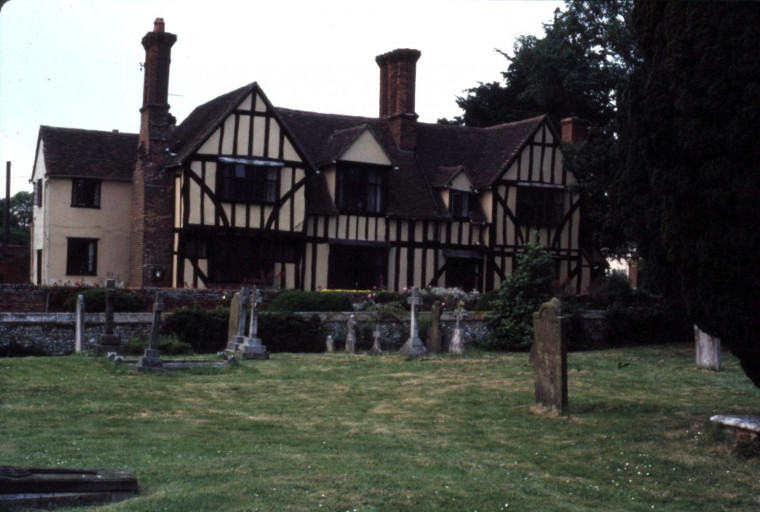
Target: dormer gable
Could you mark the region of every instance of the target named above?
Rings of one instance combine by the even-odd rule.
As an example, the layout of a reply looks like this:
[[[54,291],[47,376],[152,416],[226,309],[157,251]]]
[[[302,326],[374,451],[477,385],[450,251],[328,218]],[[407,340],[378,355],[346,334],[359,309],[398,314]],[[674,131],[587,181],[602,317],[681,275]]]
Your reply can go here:
[[[392,163],[387,153],[372,130],[368,125],[361,125],[334,132],[328,144],[327,153],[331,162],[343,161],[384,166],[391,166]]]

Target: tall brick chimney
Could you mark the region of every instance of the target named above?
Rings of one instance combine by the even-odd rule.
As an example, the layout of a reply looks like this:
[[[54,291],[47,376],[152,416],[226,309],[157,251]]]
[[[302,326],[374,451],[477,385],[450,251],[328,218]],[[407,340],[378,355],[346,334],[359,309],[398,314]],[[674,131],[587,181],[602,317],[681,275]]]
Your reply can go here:
[[[171,286],[173,213],[172,174],[165,167],[171,133],[176,121],[169,111],[168,90],[171,48],[176,41],[176,35],[165,32],[164,19],[156,18],[153,31],[143,36],[142,43],[145,50],[143,104],[141,108],[141,124],[138,147],[138,156],[133,176],[131,213],[129,286],[133,288]]]
[[[575,142],[588,139],[588,131],[589,123],[584,119],[577,117],[562,118],[560,122],[561,126],[561,136],[562,142]]]
[[[404,150],[413,151],[416,145],[416,125],[418,116],[415,112],[415,98],[416,64],[422,53],[417,50],[409,49],[396,49],[396,50],[376,57],[376,61],[380,68],[380,117],[388,119],[395,138],[400,148]]]

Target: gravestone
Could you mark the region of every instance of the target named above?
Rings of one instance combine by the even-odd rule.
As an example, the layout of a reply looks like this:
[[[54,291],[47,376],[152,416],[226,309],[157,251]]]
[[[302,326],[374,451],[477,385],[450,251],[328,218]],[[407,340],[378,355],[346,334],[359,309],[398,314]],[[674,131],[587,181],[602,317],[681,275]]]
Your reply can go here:
[[[567,347],[563,325],[564,319],[561,315],[561,302],[555,298],[550,301],[542,304],[538,312],[534,313],[534,344],[532,352],[534,367],[536,404],[542,408],[549,409],[561,413],[566,409],[568,401],[567,386]]]
[[[720,371],[722,367],[721,342],[719,338],[710,335],[700,330],[696,325],[694,326],[696,350],[696,362],[697,368],[715,371]]]
[[[382,355],[382,348],[380,340],[381,333],[380,332],[380,327],[377,323],[373,332],[373,345],[371,350],[371,354],[376,355]]]
[[[230,303],[230,310],[228,328],[228,340],[227,351],[232,352],[236,352],[240,344],[244,342],[245,332],[245,323],[247,316],[247,307],[249,303],[249,291],[247,287],[243,287],[240,292],[236,292],[233,296]]]
[[[335,348],[334,347],[334,340],[332,336],[328,335],[326,339],[326,352],[334,352]]]
[[[249,337],[243,337],[243,342],[238,345],[237,349],[242,355],[242,359],[268,359],[269,355],[265,346],[263,346],[260,338],[258,338],[258,306],[262,300],[261,294],[258,288],[254,287],[253,292],[253,297],[251,301],[251,309],[249,331]]]
[[[161,316],[163,309],[163,298],[161,292],[157,292],[153,308],[153,318],[149,348],[145,350],[144,355],[141,357],[138,365],[140,369],[160,369],[163,363],[160,357],[160,352],[158,349],[158,341],[160,328]]]
[[[455,318],[456,322],[449,348],[449,353],[460,355],[464,354],[464,334],[460,324],[461,320],[467,316],[467,314],[463,309],[464,302],[459,300],[455,314]]]
[[[75,344],[75,352],[81,352],[84,350],[85,315],[84,298],[82,294],[77,295],[76,308]]]
[[[442,307],[441,302],[436,300],[433,304],[431,310],[431,325],[428,331],[428,340],[427,347],[430,352],[441,353],[441,333],[440,322]]]
[[[415,357],[427,354],[427,349],[419,337],[418,326],[418,313],[417,308],[422,305],[422,301],[418,287],[414,287],[412,291],[412,295],[407,301],[411,305],[410,322],[410,337],[402,347],[399,352],[404,355]]]
[[[0,510],[23,510],[46,509],[54,507],[70,507],[102,504],[124,500],[138,494],[138,482],[132,473],[119,471],[55,468],[46,469],[9,466],[0,466]]]
[[[351,314],[347,321],[347,331],[345,347],[346,352],[354,353],[356,349],[356,326],[357,322],[354,314]]]
[[[119,335],[114,333],[114,301],[115,279],[109,279],[106,281],[105,294],[105,318],[104,333],[100,335],[98,342],[98,352],[103,353],[117,350],[121,344],[121,339]]]

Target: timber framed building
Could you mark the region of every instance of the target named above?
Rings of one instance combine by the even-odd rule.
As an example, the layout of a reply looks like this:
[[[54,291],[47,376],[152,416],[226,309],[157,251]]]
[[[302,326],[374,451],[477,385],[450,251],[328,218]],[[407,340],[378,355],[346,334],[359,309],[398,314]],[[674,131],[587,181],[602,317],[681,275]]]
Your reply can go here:
[[[356,289],[443,286],[486,291],[497,287],[513,271],[516,256],[534,232],[555,257],[558,280],[582,291],[590,282],[597,267],[594,250],[585,242],[580,198],[572,190],[575,179],[564,164],[560,144],[583,136],[585,125],[576,119],[564,119],[559,130],[547,115],[486,128],[420,123],[414,109],[417,50],[399,49],[375,58],[380,68],[380,112],[377,118],[305,112],[273,106],[256,81],[216,98],[198,107],[177,127],[167,104],[170,50],[177,37],[165,31],[160,17],[143,40],[146,56],[141,128],[138,135],[41,127],[33,177],[35,192],[32,281],[43,285],[65,280],[98,281],[115,276],[131,287],[234,287],[246,282],[311,290],[329,288]]]

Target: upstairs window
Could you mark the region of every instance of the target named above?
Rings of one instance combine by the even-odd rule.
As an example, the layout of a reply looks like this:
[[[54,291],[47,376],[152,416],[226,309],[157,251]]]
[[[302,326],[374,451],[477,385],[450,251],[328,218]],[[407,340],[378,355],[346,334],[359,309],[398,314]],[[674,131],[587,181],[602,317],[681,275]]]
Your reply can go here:
[[[74,238],[67,238],[67,253],[66,274],[74,276],[96,275],[97,271],[97,249],[98,239]]]
[[[80,178],[72,179],[72,196],[71,207],[96,208],[100,208],[100,200],[101,184],[100,180]]]
[[[352,164],[339,164],[337,169],[336,202],[341,213],[360,214],[360,213],[381,214],[385,212],[387,183],[387,168],[376,166]]]
[[[543,226],[555,226],[561,224],[565,191],[564,187],[535,185],[517,185],[517,203],[516,208],[517,222],[522,225]]]
[[[271,204],[277,202],[279,187],[280,164],[227,162],[222,161],[217,176],[217,194],[223,202],[266,204]]]
[[[454,219],[469,219],[469,213],[473,200],[472,195],[470,192],[462,190],[451,189],[449,199],[449,211]]]
[[[40,207],[42,206],[42,196],[43,188],[42,183],[43,185],[42,179],[39,179],[34,182],[33,189],[33,197],[34,205]]]

